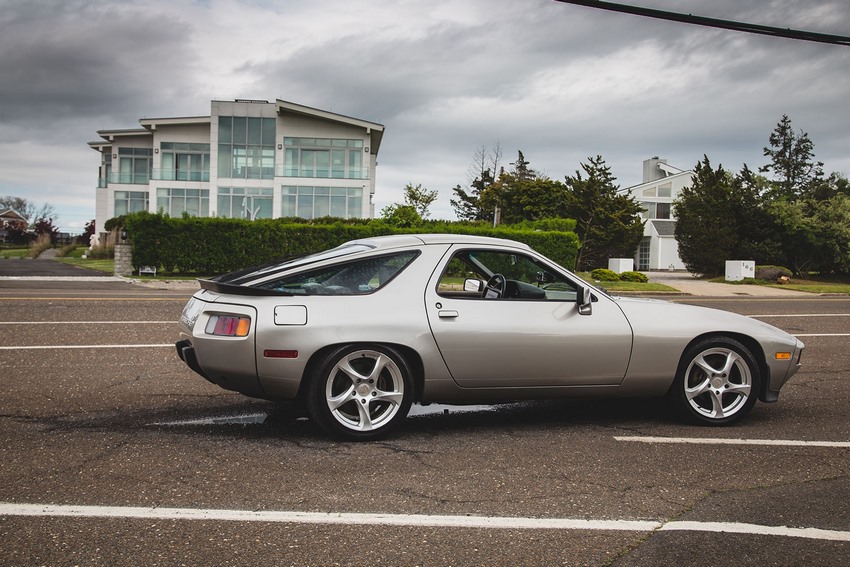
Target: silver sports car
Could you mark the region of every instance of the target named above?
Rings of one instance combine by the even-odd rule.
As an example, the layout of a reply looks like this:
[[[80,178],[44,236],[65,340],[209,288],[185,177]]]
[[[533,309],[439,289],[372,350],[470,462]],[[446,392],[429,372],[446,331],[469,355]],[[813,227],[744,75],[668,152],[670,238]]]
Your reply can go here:
[[[611,297],[520,242],[490,238],[439,234],[385,236],[353,241],[327,251],[252,268],[203,281],[181,315],[177,353],[193,371],[223,388],[270,400],[293,400],[304,405],[311,418],[333,435],[352,440],[374,439],[388,433],[406,416],[413,402],[461,404],[577,396],[664,397],[690,421],[710,425],[731,424],[746,415],[757,400],[776,402],[781,386],[799,369],[803,344],[792,336],[764,322],[722,311],[655,300]]]

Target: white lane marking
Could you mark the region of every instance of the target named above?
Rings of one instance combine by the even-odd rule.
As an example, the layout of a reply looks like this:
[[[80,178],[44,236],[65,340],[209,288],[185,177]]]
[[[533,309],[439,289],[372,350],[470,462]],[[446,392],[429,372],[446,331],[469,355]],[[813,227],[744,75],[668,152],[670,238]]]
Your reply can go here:
[[[744,533],[836,541],[850,541],[850,532],[845,531],[735,523],[715,522],[636,520],[599,520],[550,518],[428,515],[300,512],[290,511],[261,511],[214,509],[88,506],[0,503],[0,516],[21,516],[182,520],[257,522],[284,523],[354,525],[389,525],[393,526],[504,529],[541,529],[651,532],[656,530],[669,531],[694,531]]]
[[[0,321],[0,325],[51,325],[74,324],[82,325],[91,324],[147,324],[176,324],[178,320],[174,320],[170,321]]]
[[[753,318],[780,318],[803,317],[850,317],[850,313],[831,313],[827,314],[770,314],[752,315],[748,315],[748,317]]]
[[[599,520],[543,518],[389,514],[300,512],[292,511],[266,511],[206,509],[49,505],[0,503],[0,515],[33,516],[112,517],[155,519],[210,520],[318,524],[389,525],[419,527],[449,527],[523,529],[564,529],[642,531],[653,531],[664,525],[659,521],[636,520]]]
[[[661,527],[659,531],[695,531],[718,532],[789,537],[823,540],[840,541],[850,541],[850,532],[846,531],[828,530],[813,528],[798,528],[783,526],[768,526],[744,523],[708,522],[684,521],[672,521]]]
[[[850,448],[850,442],[812,441],[789,440],[757,439],[702,438],[659,437],[646,436],[614,436],[615,441],[666,444],[706,444],[729,445],[752,445],[775,446],[804,446],[838,448]]]
[[[51,350],[74,349],[93,349],[116,348],[175,348],[174,343],[166,343],[164,344],[124,344],[102,345],[38,345],[16,346],[0,346],[0,350]]]
[[[845,337],[850,336],[850,333],[835,333],[833,334],[829,333],[814,333],[810,334],[795,334],[792,336],[799,337]]]

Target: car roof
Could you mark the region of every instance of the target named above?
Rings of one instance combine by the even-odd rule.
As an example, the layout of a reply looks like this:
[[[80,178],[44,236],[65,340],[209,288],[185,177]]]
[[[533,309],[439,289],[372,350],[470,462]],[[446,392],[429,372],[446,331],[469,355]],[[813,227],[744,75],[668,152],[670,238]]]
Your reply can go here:
[[[356,244],[363,244],[371,246],[377,249],[384,249],[400,247],[442,244],[487,245],[496,245],[531,250],[527,244],[507,239],[473,235],[461,234],[431,233],[426,234],[403,234],[373,237],[346,242],[345,245]]]

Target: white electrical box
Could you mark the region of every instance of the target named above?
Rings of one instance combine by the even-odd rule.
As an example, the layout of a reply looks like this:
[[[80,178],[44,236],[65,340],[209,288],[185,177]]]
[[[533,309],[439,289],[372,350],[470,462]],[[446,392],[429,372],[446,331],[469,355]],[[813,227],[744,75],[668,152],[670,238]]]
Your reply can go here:
[[[610,258],[608,264],[608,269],[615,272],[619,274],[629,271],[634,271],[634,262],[633,258]]]
[[[749,261],[733,260],[725,262],[725,281],[740,281],[746,278],[755,278],[755,261]]]

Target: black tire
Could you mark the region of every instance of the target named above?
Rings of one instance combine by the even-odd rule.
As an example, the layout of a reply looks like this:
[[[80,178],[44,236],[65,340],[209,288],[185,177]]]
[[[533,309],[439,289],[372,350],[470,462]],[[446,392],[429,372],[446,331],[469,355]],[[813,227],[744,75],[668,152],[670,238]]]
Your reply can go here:
[[[394,349],[383,345],[364,344],[345,346],[332,351],[311,378],[307,402],[310,415],[321,427],[336,437],[347,440],[361,441],[378,439],[390,433],[408,414],[413,399],[413,383],[411,370],[404,357]]]
[[[752,353],[737,340],[726,337],[710,337],[694,343],[685,352],[679,364],[674,382],[668,396],[676,411],[687,420],[700,425],[719,426],[735,423],[749,413],[757,400],[761,378],[759,368]]]

